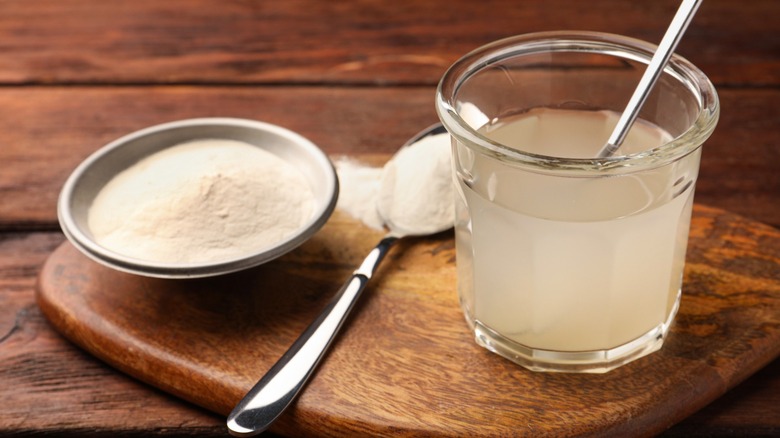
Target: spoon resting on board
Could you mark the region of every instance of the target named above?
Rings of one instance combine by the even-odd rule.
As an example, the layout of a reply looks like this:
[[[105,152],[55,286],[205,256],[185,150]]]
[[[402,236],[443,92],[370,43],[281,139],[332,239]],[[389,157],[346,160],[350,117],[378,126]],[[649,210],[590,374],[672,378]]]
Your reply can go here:
[[[258,434],[268,429],[271,425],[292,403],[322,358],[379,265],[395,242],[404,237],[428,235],[447,230],[453,226],[454,216],[440,215],[429,215],[427,223],[420,225],[398,219],[392,209],[393,189],[382,187],[383,195],[376,207],[390,232],[380,241],[312,323],[304,331],[292,345],[235,407],[228,417],[227,426],[233,436],[249,436]],[[394,158],[398,157],[404,150],[432,136],[447,133],[441,124],[436,124],[422,131],[405,143]],[[416,194],[428,188],[424,187],[415,187]]]

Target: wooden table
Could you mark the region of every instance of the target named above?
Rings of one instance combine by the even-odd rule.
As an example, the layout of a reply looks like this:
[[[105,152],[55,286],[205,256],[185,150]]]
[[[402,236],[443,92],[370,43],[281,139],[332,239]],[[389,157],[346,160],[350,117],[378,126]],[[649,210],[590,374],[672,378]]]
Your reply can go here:
[[[634,2],[622,0],[467,1],[435,0],[420,2],[346,1],[294,1],[138,0],[123,2],[33,0],[0,2],[0,396],[0,435],[165,436],[223,436],[224,419],[123,375],[72,345],[51,328],[34,302],[36,279],[44,260],[64,239],[56,223],[56,197],[67,175],[87,155],[114,138],[143,127],[177,119],[207,116],[243,117],[275,123],[301,133],[333,155],[388,154],[420,128],[436,121],[432,96],[439,77],[454,60],[474,47],[507,36],[541,30],[580,29],[619,33],[657,42],[679,3],[673,0]],[[721,122],[705,148],[695,201],[780,228],[780,58],[777,31],[780,26],[780,4],[773,0],[710,0],[703,5],[678,51],[706,72],[719,90],[722,106]],[[780,360],[776,360],[700,411],[665,432],[669,436],[762,436],[780,434]]]

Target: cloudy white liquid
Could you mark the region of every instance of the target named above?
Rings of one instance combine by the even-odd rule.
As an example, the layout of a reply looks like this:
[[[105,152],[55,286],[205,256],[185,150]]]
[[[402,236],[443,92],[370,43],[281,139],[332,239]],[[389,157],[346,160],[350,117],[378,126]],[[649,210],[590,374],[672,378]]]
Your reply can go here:
[[[481,325],[522,346],[534,349],[576,352],[613,349],[664,325],[675,307],[680,289],[697,167],[689,159],[651,171],[608,178],[562,177],[522,170],[459,145],[455,151],[458,186],[456,232],[459,293],[469,321]],[[609,112],[546,110],[533,111],[482,129],[483,134],[501,143],[531,152],[562,157],[594,157],[619,116]],[[671,136],[653,125],[636,123],[620,152],[624,154],[656,147],[669,140]]]

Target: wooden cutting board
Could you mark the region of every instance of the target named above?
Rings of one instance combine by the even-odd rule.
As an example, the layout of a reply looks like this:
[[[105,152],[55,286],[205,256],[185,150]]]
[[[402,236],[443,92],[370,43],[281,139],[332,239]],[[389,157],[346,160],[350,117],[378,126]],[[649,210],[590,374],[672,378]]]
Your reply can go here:
[[[712,401],[780,354],[780,231],[719,210],[695,206],[682,301],[676,321],[663,350],[604,375],[543,374],[530,372],[477,346],[468,331],[457,302],[453,233],[403,241],[391,252],[331,350],[295,405],[271,429],[282,435],[406,435],[455,436],[567,434],[644,435],[658,433]],[[194,280],[158,280],[120,273],[94,263],[65,242],[51,255],[39,276],[38,304],[56,329],[84,349],[129,375],[225,416],[301,332],[382,235],[338,212],[312,240],[280,259],[248,271],[217,278]]]

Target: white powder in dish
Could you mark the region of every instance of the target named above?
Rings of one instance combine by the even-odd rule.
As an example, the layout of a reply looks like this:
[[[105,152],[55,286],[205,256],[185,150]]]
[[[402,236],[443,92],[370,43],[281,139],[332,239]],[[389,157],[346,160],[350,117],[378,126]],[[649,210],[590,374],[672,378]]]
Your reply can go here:
[[[290,164],[269,152],[240,141],[217,139],[202,139],[170,147],[145,158],[114,177],[98,194],[88,212],[88,225],[96,241],[107,248],[122,255],[150,261],[168,263],[200,263],[232,259],[280,242],[300,229],[311,218],[315,205],[313,193],[304,176]]]
[[[452,179],[450,137],[446,133],[426,137],[410,146],[402,149],[382,168],[375,168],[362,165],[348,158],[339,158],[335,163],[340,182],[340,194],[337,207],[374,229],[383,229],[384,221],[377,211],[382,211],[393,226],[406,231],[425,233],[439,230],[454,222],[454,187]]]

